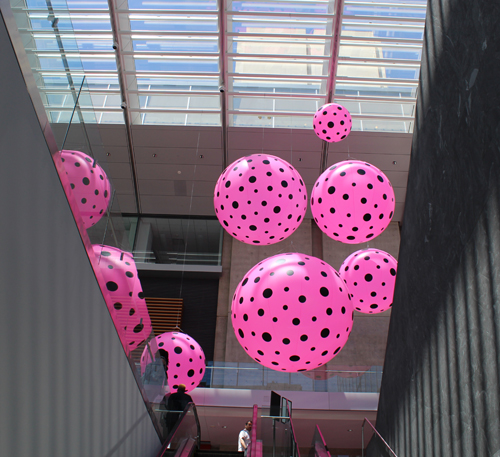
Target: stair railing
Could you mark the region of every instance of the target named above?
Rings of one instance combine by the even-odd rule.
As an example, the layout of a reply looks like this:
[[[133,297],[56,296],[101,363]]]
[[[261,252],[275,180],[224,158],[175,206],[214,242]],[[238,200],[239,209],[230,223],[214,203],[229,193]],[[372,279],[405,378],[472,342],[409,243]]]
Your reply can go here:
[[[394,457],[397,457],[396,453],[395,453],[389,445],[380,434],[369,420],[365,417],[362,426],[362,457],[364,457],[365,453],[364,436],[364,427],[365,423],[368,423],[375,433],[380,439],[391,453]]]

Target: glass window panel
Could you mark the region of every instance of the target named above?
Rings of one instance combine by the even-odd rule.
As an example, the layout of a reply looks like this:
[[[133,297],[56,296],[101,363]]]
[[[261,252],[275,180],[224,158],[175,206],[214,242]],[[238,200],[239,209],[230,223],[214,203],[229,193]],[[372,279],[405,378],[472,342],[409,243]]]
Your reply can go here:
[[[258,60],[250,61],[229,59],[229,63],[230,67],[234,73],[251,74],[269,74],[292,75],[299,75],[324,76],[328,67],[328,66],[323,63],[317,63],[317,61],[303,61],[299,62],[289,61],[267,61],[262,58]]]
[[[66,3],[69,10],[70,9],[101,9],[108,10],[109,6],[107,0],[58,0],[62,3]],[[54,4],[53,0],[52,2],[53,6]]]
[[[217,38],[197,39],[192,38],[186,39],[172,37],[172,38],[165,37],[165,39],[155,39],[145,40],[134,39],[133,42],[134,51],[140,52],[141,51],[151,51],[174,52],[201,52],[214,53],[218,52],[218,43]]]
[[[365,84],[359,83],[354,84],[352,83],[337,82],[335,94],[340,95],[369,96],[398,97],[416,97],[417,84],[408,86],[400,85]]]
[[[275,100],[275,110],[278,111],[304,112],[308,112],[312,114],[322,105],[323,100],[298,99],[286,98],[279,98]]]
[[[366,78],[378,78],[399,79],[418,80],[420,68],[412,68],[396,67],[392,68],[388,66],[362,65],[351,65],[339,64],[337,70],[337,77]]]
[[[326,0],[324,1],[297,1],[291,0],[287,2],[278,1],[264,1],[228,0],[228,9],[232,11],[243,11],[276,12],[307,13],[325,14],[334,12],[329,10],[330,2]]]
[[[185,125],[186,121],[186,113],[145,113],[143,116],[143,124],[146,125],[152,124],[169,125]]]
[[[233,110],[242,110],[271,111],[308,112],[313,113],[321,106],[323,99],[318,99],[314,100],[301,98],[295,99],[296,98],[246,97],[232,97],[233,105]]]
[[[102,124],[124,124],[124,117],[123,112],[96,112],[96,117],[98,118],[98,122]]]
[[[231,52],[243,55],[248,54],[292,55],[309,55],[321,57],[330,55],[330,40],[310,40],[306,39],[298,40],[293,40],[282,38],[265,38],[243,39],[232,37],[228,37],[228,48]]]
[[[111,107],[120,108],[121,106],[121,96],[119,95],[106,95],[105,102],[104,106],[108,108],[113,108]]]
[[[272,116],[250,115],[231,115],[230,118],[231,124],[232,126],[247,127],[272,127],[273,125]]]
[[[161,9],[183,11],[196,10],[217,11],[217,0],[202,0],[198,1],[194,0],[179,1],[171,0],[156,1],[150,0],[128,0],[129,9]]]
[[[414,4],[414,7],[403,7],[396,5],[390,5],[390,2],[386,2],[382,5],[375,2],[373,4],[355,5],[351,4],[347,0],[344,5],[344,15],[366,16],[383,17],[416,18],[425,19],[426,9],[426,3],[419,1],[407,2]]]
[[[145,88],[149,88],[151,90],[189,90],[196,85],[197,89],[196,90],[218,90],[219,82],[217,77],[209,78],[192,78],[188,76],[180,78],[178,77],[168,77],[150,78],[138,76],[137,81],[138,85]]]
[[[310,116],[274,116],[274,128],[282,128],[311,129],[312,121]]]
[[[218,30],[217,16],[212,19],[203,18],[196,18],[197,20],[190,19],[174,16],[156,19],[152,16],[150,20],[144,20],[134,19],[132,15],[130,19],[130,27],[132,31],[157,31],[164,32],[168,31],[173,32],[177,31],[190,32],[211,32],[216,33]]]
[[[377,23],[360,21],[356,23],[348,22],[343,22],[342,27],[341,36],[357,37],[361,38],[366,37],[395,38],[419,40],[423,40],[424,24],[404,24],[404,26],[394,23]]]
[[[321,81],[300,80],[282,79],[253,79],[233,78],[233,92],[265,92],[288,93],[316,94],[320,93],[321,87]]]
[[[204,125],[221,126],[221,119],[220,114],[200,113],[191,113],[187,115],[187,119],[186,124],[189,125]]]
[[[74,106],[74,100],[71,94],[67,93],[55,94],[46,94],[46,102],[48,106],[53,107],[70,107]]]
[[[327,31],[327,19],[317,19],[293,18],[250,16],[246,17],[240,16],[233,16],[231,22],[232,32],[236,32],[241,34],[250,33],[281,34],[319,36],[326,35]]]
[[[374,131],[393,132],[408,133],[410,126],[414,121],[396,121],[381,119],[380,120],[374,119],[364,119],[360,118],[360,126],[361,126],[360,130],[365,131]]]
[[[160,59],[136,58],[135,61],[136,67],[136,71],[141,71],[148,72],[146,71],[193,72],[218,72],[219,62],[217,58],[204,60],[198,59],[189,59],[185,60],[179,59]]]
[[[149,108],[170,108],[187,109],[188,105],[189,97],[185,96],[147,96],[146,106]],[[141,99],[143,98],[141,95]]]
[[[348,42],[345,44],[340,44],[339,57],[342,58],[356,57],[376,59],[394,59],[415,60],[415,62],[420,62],[422,51],[420,46],[411,47],[397,46],[389,46],[370,43],[360,46],[356,43]]]
[[[205,97],[191,96],[189,102],[189,109],[203,109],[205,108],[210,109],[220,109],[220,96]]]
[[[341,104],[347,108],[351,114],[371,114],[409,116],[413,116],[414,104],[412,103],[404,103],[372,102],[360,101],[342,100]]]

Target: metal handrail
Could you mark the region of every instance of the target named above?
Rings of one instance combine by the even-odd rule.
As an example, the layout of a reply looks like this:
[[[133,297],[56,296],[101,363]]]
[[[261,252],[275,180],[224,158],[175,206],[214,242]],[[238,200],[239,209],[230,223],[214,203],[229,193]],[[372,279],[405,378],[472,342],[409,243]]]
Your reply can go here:
[[[363,422],[362,425],[362,457],[364,457],[364,452],[365,448],[364,443],[364,426],[366,421],[370,426],[371,426],[373,430],[378,436],[389,450],[392,454],[395,457],[397,457],[396,453],[395,453],[389,445],[380,434],[369,420],[365,417]]]
[[[287,404],[287,412],[289,417],[289,421],[292,433],[292,444],[294,445],[295,449],[294,448],[295,453],[292,455],[296,455],[296,457],[300,457],[300,452],[299,447],[296,440],[296,437],[292,420],[291,413],[288,402]]]

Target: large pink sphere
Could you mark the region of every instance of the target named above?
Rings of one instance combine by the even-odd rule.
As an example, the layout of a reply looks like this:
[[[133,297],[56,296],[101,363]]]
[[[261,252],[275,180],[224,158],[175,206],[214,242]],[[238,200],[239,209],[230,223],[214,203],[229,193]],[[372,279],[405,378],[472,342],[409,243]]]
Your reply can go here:
[[[326,235],[335,240],[350,244],[366,242],[378,236],[387,228],[394,214],[395,204],[394,192],[391,184],[383,172],[376,167],[367,163],[355,160],[350,160],[337,163],[330,167],[317,179],[311,194],[311,210],[314,218],[319,227]]]
[[[227,232],[240,241],[250,244],[263,244],[268,245],[276,243],[290,236],[298,227],[304,217],[307,207],[307,191],[299,173],[287,162],[275,156],[264,154],[256,154],[239,159],[229,166],[218,179],[214,192],[214,205],[216,214],[222,226]]]
[[[167,371],[168,383],[171,389],[177,389],[180,384],[185,384],[186,391],[190,391],[197,387],[201,381],[204,375],[206,365],[204,352],[201,347],[193,338],[186,334],[181,332],[165,332],[155,338],[160,355],[164,355],[165,350],[168,354],[168,367]],[[146,346],[141,358],[141,373],[143,374],[147,365],[151,360],[150,354]]]
[[[105,213],[109,203],[111,191],[111,186],[104,170],[98,165],[96,161],[86,154],[79,151],[64,150],[59,153],[69,179],[73,193],[86,229],[97,223]]]
[[[397,270],[397,261],[389,253],[376,249],[370,248],[355,252],[346,258],[339,271],[341,277],[347,285],[349,290],[354,308],[358,311],[369,314],[381,313],[388,310],[392,306]]]
[[[130,351],[138,347],[151,333],[152,327],[146,303],[143,297],[142,288],[138,275],[136,266],[131,254],[110,246],[94,245],[93,249],[98,261],[105,283],[104,293],[107,305],[118,332],[125,346],[126,350]]]
[[[340,142],[348,136],[352,127],[352,119],[348,110],[341,105],[334,103],[324,105],[318,109],[313,118],[313,127],[315,132],[319,138],[328,142]]]
[[[237,339],[249,356],[261,364],[275,370],[293,372],[310,370],[324,364],[337,355],[345,344],[351,331],[353,322],[353,309],[347,289],[337,272],[329,265],[314,257],[298,253],[278,254],[266,259],[255,266],[247,273],[236,289],[232,303],[232,323]]]

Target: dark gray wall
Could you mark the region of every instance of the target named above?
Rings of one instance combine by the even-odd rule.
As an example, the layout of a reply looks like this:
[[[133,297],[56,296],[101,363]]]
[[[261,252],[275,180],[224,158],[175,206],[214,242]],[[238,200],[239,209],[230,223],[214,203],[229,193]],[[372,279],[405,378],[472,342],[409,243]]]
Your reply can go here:
[[[398,275],[389,333],[377,422],[377,427],[400,456],[498,456],[500,447],[500,206],[499,183],[500,169],[500,3],[489,0],[429,0],[416,124],[402,232]],[[369,456],[380,455],[372,442]]]
[[[207,361],[212,361],[214,356],[215,330],[219,279],[195,278],[170,278],[140,275],[140,279],[145,297],[178,298],[183,298],[183,308],[181,329],[195,339],[203,349]]]
[[[101,294],[31,103],[4,24],[0,18],[0,216],[0,433],[0,456],[65,457],[69,456],[144,457],[156,455],[160,444]]]

